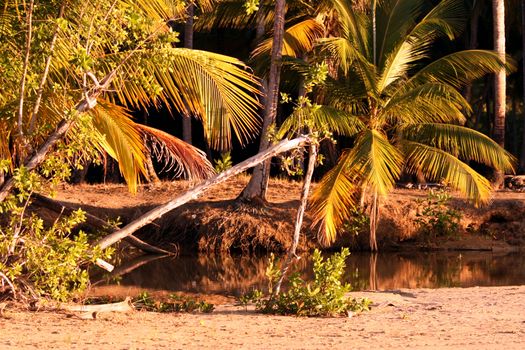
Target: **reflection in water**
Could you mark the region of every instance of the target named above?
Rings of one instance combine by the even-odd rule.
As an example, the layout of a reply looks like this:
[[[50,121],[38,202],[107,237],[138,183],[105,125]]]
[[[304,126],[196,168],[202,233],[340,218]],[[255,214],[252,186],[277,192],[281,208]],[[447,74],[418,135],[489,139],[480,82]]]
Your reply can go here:
[[[525,256],[520,254],[494,255],[489,252],[435,252],[431,253],[383,253],[377,254],[353,253],[347,260],[347,269],[344,279],[352,284],[354,290],[386,290],[404,288],[427,288],[514,285],[525,284]],[[267,285],[265,274],[268,260],[268,256],[215,256],[201,255],[197,257],[184,257],[156,259],[142,265],[135,263],[137,268],[122,275],[119,282],[123,286],[134,286],[139,288],[212,294],[239,295],[254,288],[265,289]],[[296,266],[296,270],[307,280],[312,278],[312,265],[309,257],[303,257]]]

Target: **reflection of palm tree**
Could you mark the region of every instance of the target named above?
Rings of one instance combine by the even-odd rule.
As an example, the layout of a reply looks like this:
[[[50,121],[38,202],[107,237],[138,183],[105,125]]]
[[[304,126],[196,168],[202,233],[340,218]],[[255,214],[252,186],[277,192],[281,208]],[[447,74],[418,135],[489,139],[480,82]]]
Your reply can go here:
[[[313,196],[315,221],[320,227],[321,238],[328,242],[334,241],[338,228],[350,216],[360,192],[370,195],[370,246],[372,250],[378,250],[375,235],[378,221],[380,197],[388,194],[403,171],[413,174],[420,172],[428,179],[446,182],[477,204],[486,202],[489,198],[491,187],[489,182],[466,163],[473,160],[503,171],[513,169],[512,156],[483,134],[462,126],[470,107],[458,90],[465,83],[502,68],[503,64],[495,53],[481,50],[464,51],[453,53],[428,63],[432,42],[442,37],[454,38],[462,27],[464,15],[460,0],[444,0],[420,19],[422,1],[380,1],[372,19],[367,13],[357,13],[349,7],[349,1],[333,0],[340,21],[341,37],[322,40],[322,49],[339,63],[338,77],[327,81],[324,102],[344,112],[332,113],[335,125],[346,124],[348,130],[353,130],[353,148],[343,151],[336,166],[322,179]],[[318,122],[321,129],[327,122]]]
[[[369,286],[370,290],[374,290],[374,291],[378,289],[377,282],[377,269],[376,271],[377,265],[377,260],[378,254],[376,253],[371,253],[369,259],[369,269],[370,273],[369,278]]]

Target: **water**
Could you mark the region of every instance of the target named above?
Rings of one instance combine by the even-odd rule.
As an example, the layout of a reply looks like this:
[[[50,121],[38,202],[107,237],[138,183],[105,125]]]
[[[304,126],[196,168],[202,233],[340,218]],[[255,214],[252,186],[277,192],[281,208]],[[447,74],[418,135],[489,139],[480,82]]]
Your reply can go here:
[[[344,279],[352,284],[354,290],[388,290],[404,288],[428,288],[519,285],[525,284],[525,255],[518,253],[496,255],[490,252],[444,252],[412,253],[381,253],[374,255],[367,253],[353,253],[347,260],[347,267]],[[267,284],[265,274],[268,260],[268,256],[215,256],[202,255],[170,258],[147,257],[150,261],[135,260],[126,262],[116,269],[117,274],[124,272],[118,279],[106,283],[151,290],[229,295],[240,295],[254,288],[265,290]],[[312,265],[309,258],[304,256],[296,266],[304,279],[312,278]]]

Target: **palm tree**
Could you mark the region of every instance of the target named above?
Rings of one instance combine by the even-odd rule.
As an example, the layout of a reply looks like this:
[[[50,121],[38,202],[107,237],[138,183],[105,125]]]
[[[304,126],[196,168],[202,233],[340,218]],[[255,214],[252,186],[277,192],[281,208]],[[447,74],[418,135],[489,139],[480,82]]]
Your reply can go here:
[[[493,135],[494,139],[501,147],[505,147],[506,92],[506,77],[505,70],[502,68],[496,73],[494,89],[495,93],[494,106],[494,130]],[[493,18],[494,46],[501,60],[505,61],[505,55],[506,51],[505,46],[505,13],[504,0],[492,0]],[[503,186],[504,182],[503,172],[496,170],[494,184],[497,189]]]
[[[0,97],[0,159],[13,159],[12,169],[24,164],[31,169],[36,168],[58,141],[66,135],[72,141],[79,140],[89,131],[90,138],[86,141],[96,148],[105,151],[119,161],[119,167],[131,190],[135,190],[140,174],[144,172],[144,134],[165,141],[167,136],[138,125],[132,120],[126,108],[143,108],[163,105],[187,115],[197,115],[208,127],[206,132],[213,145],[229,144],[233,131],[242,142],[249,140],[259,127],[256,111],[259,105],[255,97],[258,83],[242,62],[233,58],[208,52],[172,47],[176,37],[166,24],[167,19],[177,17],[186,7],[176,8],[169,0],[135,1],[121,1],[99,0],[94,2],[72,1],[34,3],[34,14],[30,7],[21,12],[16,1],[3,2],[0,31],[3,60],[10,63],[7,74],[2,74]],[[182,151],[174,158],[197,155],[196,150],[179,145],[170,149]],[[16,34],[30,32],[33,22],[41,25],[39,39]],[[0,191],[2,201],[13,182],[6,180]],[[29,60],[19,60],[20,52],[25,52]],[[16,149],[11,145],[21,143],[29,146]],[[19,117],[15,120],[10,117],[16,110]],[[20,13],[24,14],[25,22],[19,20]],[[28,82],[28,88],[20,88],[24,82]],[[21,163],[27,155],[29,161]]]
[[[505,65],[497,53],[480,50],[456,52],[431,61],[430,50],[432,43],[442,37],[455,38],[463,24],[465,14],[460,0],[444,0],[427,13],[422,13],[424,0],[385,0],[363,12],[354,11],[349,0],[333,0],[340,23],[340,37],[322,40],[321,49],[340,66],[336,79],[328,77],[321,102],[340,111],[314,115],[311,123],[321,125],[326,118],[339,118],[331,121],[333,125],[347,125],[341,132],[353,137],[353,147],[343,151],[336,166],[325,175],[313,195],[313,212],[320,231],[320,239],[327,243],[334,241],[339,228],[350,216],[361,194],[366,194],[370,203],[370,248],[377,251],[375,234],[378,221],[380,199],[391,191],[402,172],[414,174],[421,171],[427,179],[443,182],[458,190],[475,203],[480,204],[487,202],[491,192],[490,183],[468,165],[469,160],[482,163],[503,171],[513,171],[513,157],[485,135],[463,126],[471,107],[458,91],[465,84],[488,73],[499,71]]]

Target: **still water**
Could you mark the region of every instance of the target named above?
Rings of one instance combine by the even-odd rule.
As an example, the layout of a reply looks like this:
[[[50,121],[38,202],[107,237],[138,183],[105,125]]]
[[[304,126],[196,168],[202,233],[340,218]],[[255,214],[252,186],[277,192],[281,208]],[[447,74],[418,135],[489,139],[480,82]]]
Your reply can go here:
[[[354,290],[389,290],[403,288],[428,288],[519,285],[525,284],[525,253],[515,253],[503,255],[489,252],[444,252],[412,253],[381,253],[374,255],[367,253],[354,253],[346,260],[347,266],[344,280],[352,284]],[[228,256],[201,255],[169,258],[146,257],[145,262],[139,259],[125,262],[114,271],[119,277],[106,283],[152,290],[230,295],[238,296],[254,288],[266,290],[267,282],[265,273],[268,262],[268,256]],[[308,256],[304,256],[296,265],[296,269],[304,279],[312,279],[312,265]]]

